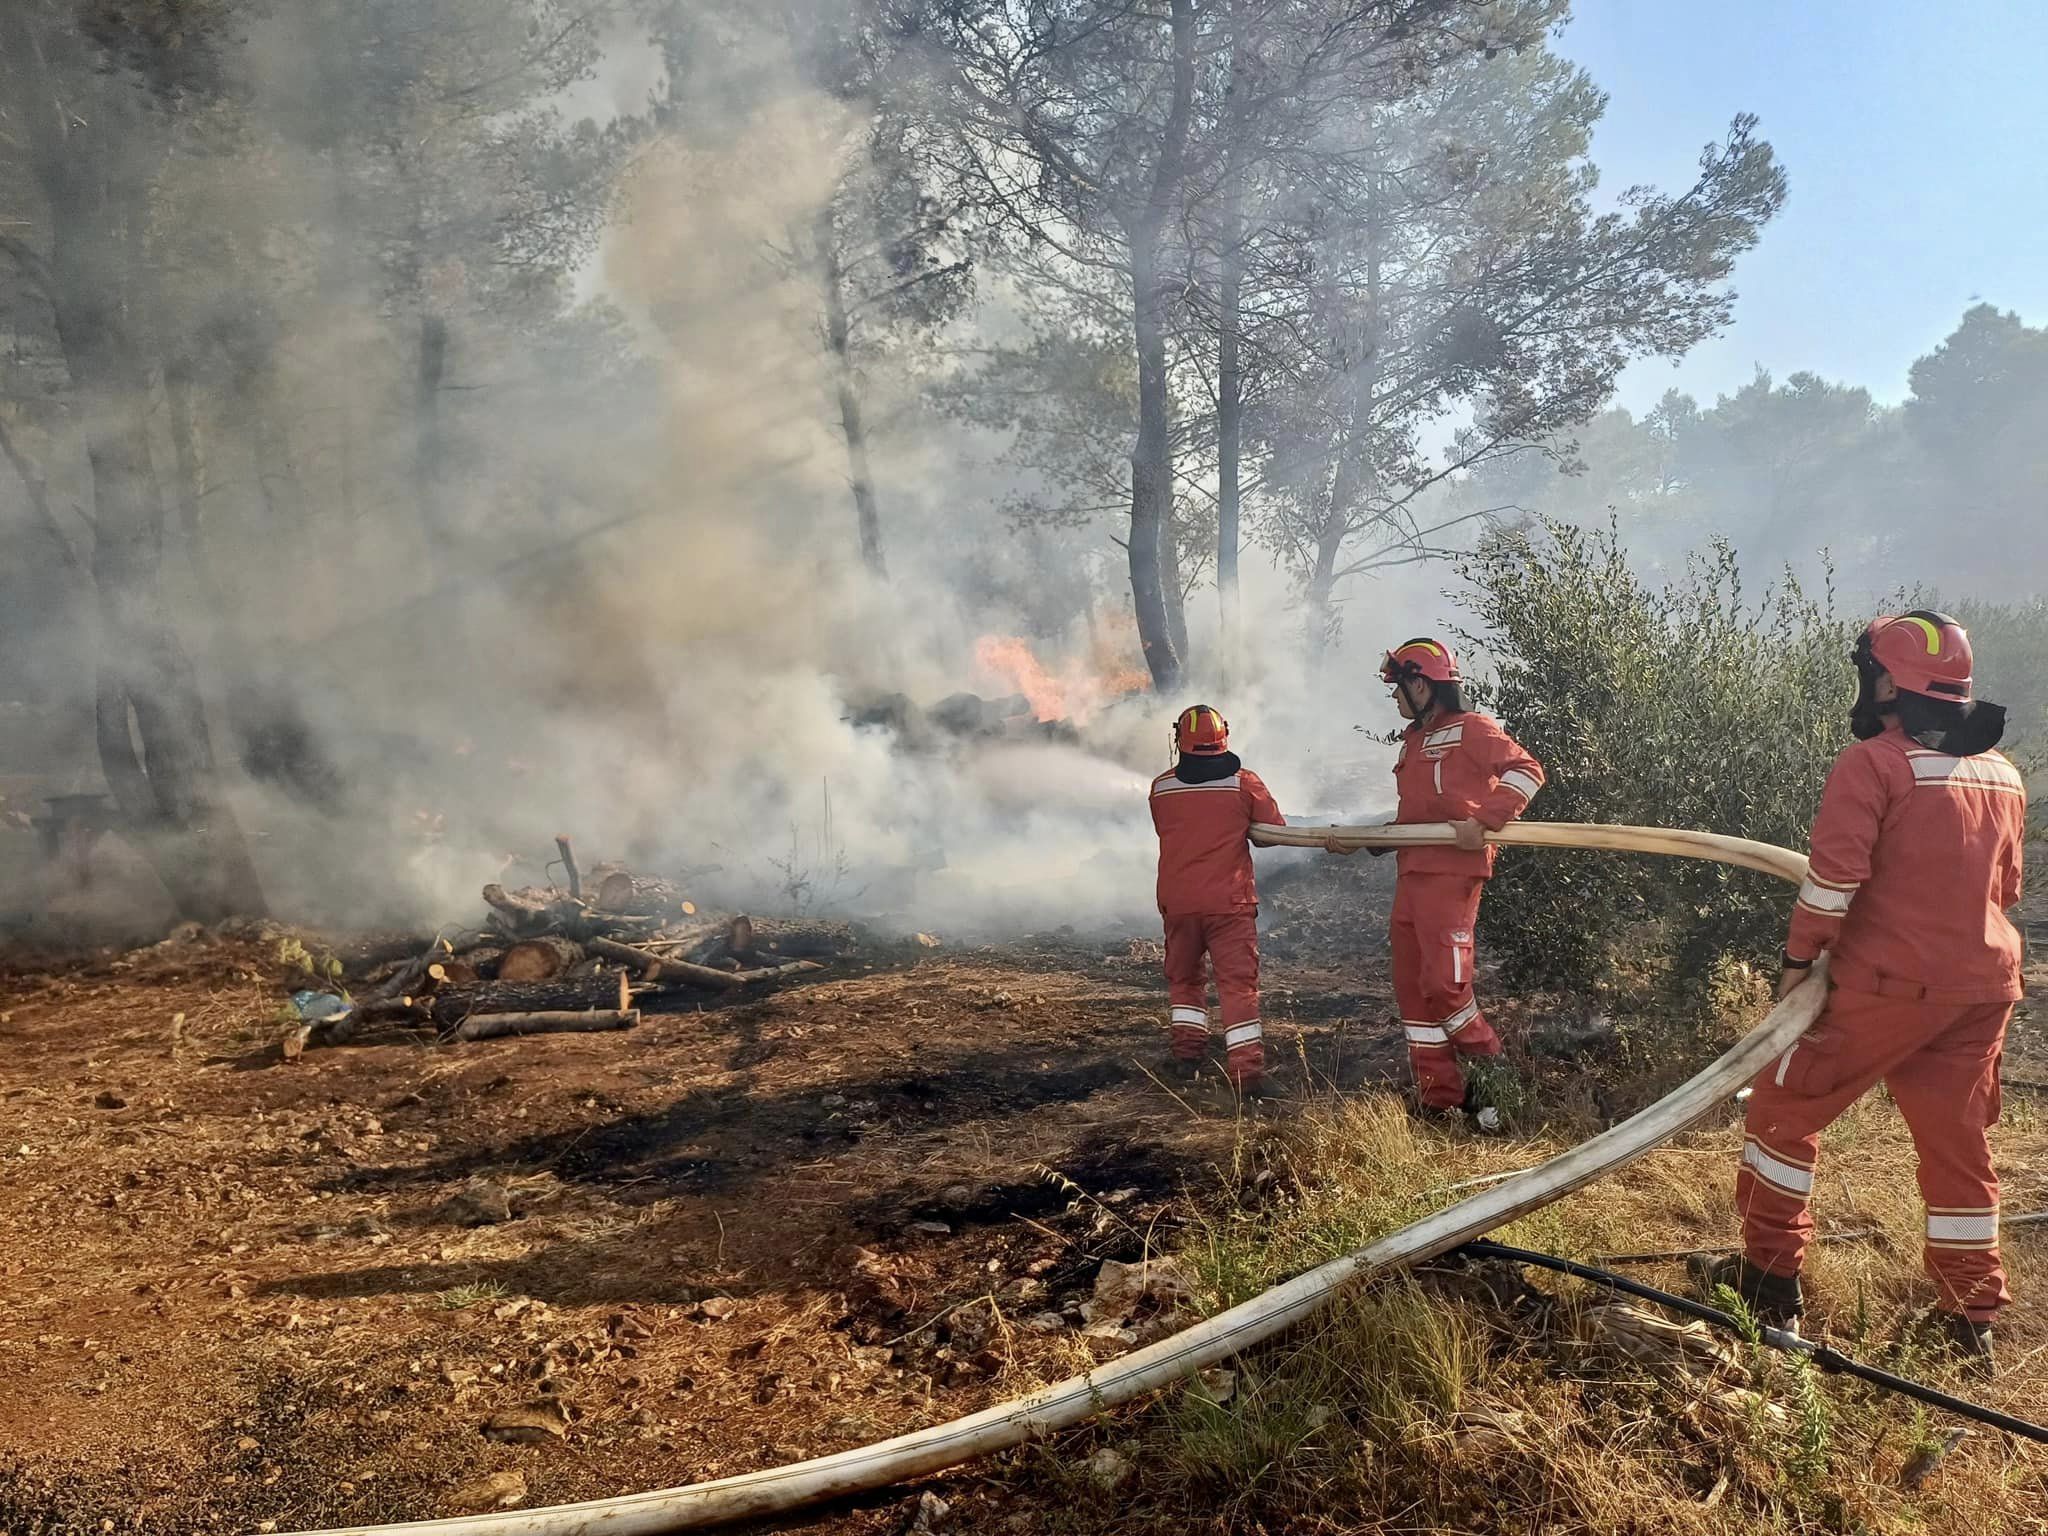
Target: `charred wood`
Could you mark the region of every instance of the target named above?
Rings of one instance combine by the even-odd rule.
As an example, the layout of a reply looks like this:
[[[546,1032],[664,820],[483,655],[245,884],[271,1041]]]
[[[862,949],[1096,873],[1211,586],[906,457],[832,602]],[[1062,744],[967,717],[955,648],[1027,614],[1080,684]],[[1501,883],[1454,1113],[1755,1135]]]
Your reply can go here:
[[[433,1023],[445,1027],[456,1025],[473,1016],[506,1013],[584,1011],[621,1011],[631,1006],[633,990],[622,970],[595,976],[524,982],[501,981],[463,988],[450,988],[436,995],[426,1007]]]
[[[633,1028],[641,1017],[637,1008],[572,1012],[550,1012],[508,1013],[472,1016],[454,1030],[451,1039],[467,1041],[556,1032],[591,1032]]]

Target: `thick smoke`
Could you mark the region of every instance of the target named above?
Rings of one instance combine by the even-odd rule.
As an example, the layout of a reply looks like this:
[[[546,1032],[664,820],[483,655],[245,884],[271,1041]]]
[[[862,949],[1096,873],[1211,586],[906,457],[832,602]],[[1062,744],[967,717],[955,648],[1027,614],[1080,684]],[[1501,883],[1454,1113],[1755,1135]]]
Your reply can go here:
[[[435,484],[445,536],[437,545],[412,514],[426,427],[387,249],[355,237],[378,190],[329,142],[349,104],[315,62],[319,30],[283,14],[256,28],[240,68],[278,146],[252,180],[243,161],[188,167],[228,242],[283,254],[298,286],[255,316],[234,264],[180,270],[175,305],[197,335],[233,331],[250,367],[203,382],[226,425],[204,441],[202,541],[177,528],[166,580],[212,693],[217,752],[232,757],[221,677],[254,667],[297,706],[339,790],[322,806],[232,773],[231,794],[279,913],[340,926],[476,921],[483,882],[543,880],[555,833],[574,834],[585,858],[680,875],[699,900],[765,909],[844,911],[961,936],[1060,926],[1114,931],[1153,923],[1148,779],[1167,765],[1170,719],[1199,697],[1231,716],[1240,748],[1295,816],[1357,817],[1386,809],[1388,752],[1373,736],[1395,724],[1367,657],[1447,615],[1430,579],[1360,589],[1384,604],[1349,614],[1348,646],[1311,682],[1289,583],[1249,560],[1244,642],[1225,656],[1206,589],[1189,602],[1204,677],[1180,700],[1117,691],[1141,658],[1109,613],[1126,607],[1112,523],[1018,533],[998,510],[1018,488],[999,434],[964,427],[932,409],[951,347],[1004,327],[1005,293],[993,284],[918,365],[863,376],[890,573],[880,580],[861,567],[815,273],[791,253],[844,170],[849,108],[808,85],[788,57],[749,58],[713,130],[671,122],[621,161],[602,243],[574,281],[585,308],[550,330],[470,320],[527,300],[450,256],[419,277],[431,310],[452,317],[448,378],[432,402],[445,445]],[[978,734],[933,727],[925,709],[964,691],[1001,701],[1018,685],[986,660],[988,637],[1022,637],[1055,675],[1084,679],[1066,720],[1014,719]],[[92,791],[89,645],[40,648],[49,692],[69,697],[62,773],[32,781],[45,792]],[[1052,625],[1033,591],[1050,580],[1100,585],[1087,615]],[[601,70],[628,81],[651,77],[633,38]],[[128,860],[111,894],[128,906],[152,882]],[[155,401],[158,471],[167,481],[177,450]],[[878,706],[899,695],[919,707],[906,719]]]

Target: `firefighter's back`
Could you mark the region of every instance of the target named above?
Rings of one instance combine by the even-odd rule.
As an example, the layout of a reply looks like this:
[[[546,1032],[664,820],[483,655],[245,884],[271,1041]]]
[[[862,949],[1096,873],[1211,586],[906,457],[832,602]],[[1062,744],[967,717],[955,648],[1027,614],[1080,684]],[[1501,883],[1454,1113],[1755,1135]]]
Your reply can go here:
[[[1991,1001],[2021,996],[2022,943],[2006,911],[2019,897],[2026,809],[2025,781],[2011,762],[1995,750],[1962,757],[1921,747],[1896,730],[1851,747],[1845,757],[1863,753],[1884,788],[1880,826],[1871,852],[1870,873],[1848,910],[1837,949],[1836,980],[1868,991],[1920,986],[1932,997]]]
[[[1220,914],[1256,907],[1257,895],[1248,837],[1252,816],[1244,780],[1253,776],[1240,768],[1202,782],[1189,782],[1171,770],[1154,779],[1149,799],[1160,844],[1157,896],[1161,912],[1167,915]]]

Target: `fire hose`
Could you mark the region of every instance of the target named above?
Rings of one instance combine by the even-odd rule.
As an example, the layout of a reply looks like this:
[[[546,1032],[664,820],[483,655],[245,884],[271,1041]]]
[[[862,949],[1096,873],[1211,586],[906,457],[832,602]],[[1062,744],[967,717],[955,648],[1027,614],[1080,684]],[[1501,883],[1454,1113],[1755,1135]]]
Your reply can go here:
[[[1671,1094],[1584,1143],[1356,1251],[1319,1266],[1166,1339],[1087,1372],[965,1417],[872,1444],[775,1468],[714,1481],[551,1507],[326,1531],[307,1536],[632,1536],[688,1530],[777,1514],[926,1475],[1053,1434],[1132,1399],[1187,1379],[1210,1365],[1286,1331],[1371,1274],[1438,1256],[1632,1163],[1722,1105],[1818,1019],[1828,992],[1825,955],[1804,982],[1779,1002],[1757,1028]],[[1699,832],[1624,826],[1521,823],[1488,835],[1490,841],[1517,846],[1592,849],[1698,857],[1801,882],[1808,866],[1805,856],[1772,845]],[[1419,825],[1327,828],[1257,826],[1251,838],[1258,845],[1320,847],[1332,836],[1352,846],[1401,847],[1451,843],[1449,826]]]

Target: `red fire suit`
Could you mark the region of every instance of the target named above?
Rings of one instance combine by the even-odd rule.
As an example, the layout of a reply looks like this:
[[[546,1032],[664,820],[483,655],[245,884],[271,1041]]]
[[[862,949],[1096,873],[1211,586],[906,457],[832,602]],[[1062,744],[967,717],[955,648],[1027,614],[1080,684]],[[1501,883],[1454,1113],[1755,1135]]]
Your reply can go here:
[[[1261,780],[1229,754],[1217,758],[1183,757],[1179,766],[1153,780],[1149,805],[1160,845],[1157,897],[1165,928],[1165,967],[1171,1011],[1171,1048],[1176,1059],[1200,1060],[1206,1051],[1210,1030],[1203,956],[1213,965],[1225,1042],[1227,1077],[1240,1087],[1261,1077],[1264,1065],[1256,924],[1257,894],[1248,834],[1253,823],[1284,824],[1284,817]]]
[[[1750,1264],[1783,1275],[1797,1275],[1814,1226],[1810,1205],[1820,1132],[1880,1079],[1887,1084],[1914,1137],[1926,1217],[1925,1258],[1943,1309],[1988,1322],[2008,1297],[1998,1249],[1998,1187],[1986,1132],[2000,1112],[1999,1068],[2006,1025],[2021,991],[2022,943],[2006,913],[2020,898],[2026,793],[2019,771],[1996,751],[1960,758],[1920,747],[1896,726],[1843,752],[1831,772],[1812,833],[1811,866],[1793,913],[1786,952],[1796,960],[1831,951],[1832,993],[1820,1021],[1758,1077],[1749,1104],[1737,1197]]]
[[[1399,873],[1391,926],[1394,987],[1421,1101],[1437,1109],[1461,1105],[1466,1087],[1458,1056],[1498,1056],[1502,1044],[1480,1011],[1474,993],[1474,930],[1484,884],[1493,871],[1496,850],[1491,845],[1473,852],[1446,846],[1400,850]],[[1545,782],[1542,767],[1489,716],[1468,712],[1437,717],[1407,729],[1395,767],[1399,824],[1473,820],[1496,831],[1520,814]]]

